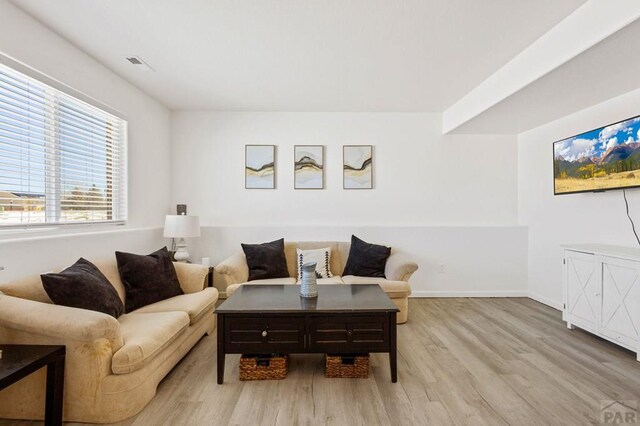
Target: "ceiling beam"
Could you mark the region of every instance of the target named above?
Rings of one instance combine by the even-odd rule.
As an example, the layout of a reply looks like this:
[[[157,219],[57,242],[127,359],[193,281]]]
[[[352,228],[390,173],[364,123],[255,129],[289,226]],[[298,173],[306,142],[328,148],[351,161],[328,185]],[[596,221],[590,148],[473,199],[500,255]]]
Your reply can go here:
[[[449,133],[506,99],[547,74],[633,22],[640,17],[640,0],[588,0],[587,2],[525,49],[492,75],[443,112],[443,133]]]

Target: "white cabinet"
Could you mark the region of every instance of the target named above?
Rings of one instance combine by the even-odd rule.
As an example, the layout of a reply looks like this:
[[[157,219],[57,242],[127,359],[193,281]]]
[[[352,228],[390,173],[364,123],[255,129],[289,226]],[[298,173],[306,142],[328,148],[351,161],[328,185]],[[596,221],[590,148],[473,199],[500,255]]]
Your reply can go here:
[[[597,265],[594,255],[566,250],[565,255],[565,311],[567,315],[566,321],[571,321],[577,324],[587,325],[590,330],[596,328],[598,323],[597,307],[601,286],[597,271]]]
[[[563,317],[569,328],[579,327],[636,352],[640,362],[640,249],[636,249],[611,246],[585,244],[579,245],[564,246],[564,302]]]

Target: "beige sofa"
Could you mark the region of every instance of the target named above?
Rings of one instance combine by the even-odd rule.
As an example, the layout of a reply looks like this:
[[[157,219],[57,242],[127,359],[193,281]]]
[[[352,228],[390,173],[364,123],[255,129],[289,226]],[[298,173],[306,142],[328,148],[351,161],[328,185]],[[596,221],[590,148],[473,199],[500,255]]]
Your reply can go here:
[[[349,253],[350,243],[346,242],[285,242],[285,253],[289,277],[282,278],[248,281],[249,272],[245,256],[241,250],[215,267],[217,277],[224,282],[215,284],[220,288],[226,288],[226,297],[230,296],[241,284],[296,284],[298,275],[296,258],[297,254],[296,249],[313,249],[331,247],[330,269],[334,276],[330,278],[317,280],[319,284],[379,284],[400,310],[397,319],[397,323],[405,323],[408,318],[408,296],[412,293],[408,281],[411,276],[418,268],[417,264],[411,261],[404,255],[392,249],[391,254],[386,263],[385,272],[386,279],[354,276],[341,276]]]
[[[64,420],[97,423],[117,422],[138,414],[155,395],[157,385],[165,376],[205,334],[210,334],[215,328],[214,311],[219,292],[214,288],[203,288],[208,269],[201,265],[176,263],[175,267],[181,287],[185,294],[146,306],[116,319],[103,313],[52,304],[43,288],[39,275],[0,285],[0,344],[66,344],[65,386],[64,391]],[[43,419],[46,374],[44,368],[0,392],[0,418],[25,419]],[[125,293],[114,258],[108,261],[94,262],[109,280],[124,301]]]

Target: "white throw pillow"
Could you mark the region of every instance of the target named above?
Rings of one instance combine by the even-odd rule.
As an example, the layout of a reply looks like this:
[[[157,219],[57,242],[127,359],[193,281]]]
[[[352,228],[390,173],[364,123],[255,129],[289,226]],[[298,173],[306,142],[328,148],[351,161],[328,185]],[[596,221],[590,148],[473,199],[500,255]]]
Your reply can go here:
[[[316,262],[316,278],[331,278],[333,275],[330,270],[331,247],[326,248],[307,250],[303,250],[297,249],[298,280],[301,281],[301,266],[308,263]]]

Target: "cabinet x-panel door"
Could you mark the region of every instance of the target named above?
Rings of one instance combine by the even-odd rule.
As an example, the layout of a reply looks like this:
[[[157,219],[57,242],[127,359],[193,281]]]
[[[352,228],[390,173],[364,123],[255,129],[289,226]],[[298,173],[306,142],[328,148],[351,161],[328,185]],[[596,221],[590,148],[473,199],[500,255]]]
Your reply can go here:
[[[607,257],[602,257],[602,292],[601,319],[599,325],[601,333],[619,341],[627,346],[633,347],[640,339],[640,285],[640,264],[637,262]]]
[[[576,252],[567,252],[565,259],[566,263],[565,268],[566,292],[565,297],[567,321],[574,319],[580,320],[580,323],[584,325],[586,323],[594,329],[597,329],[599,321],[599,304],[601,289],[600,279],[601,275],[597,269],[598,264],[594,255]]]

